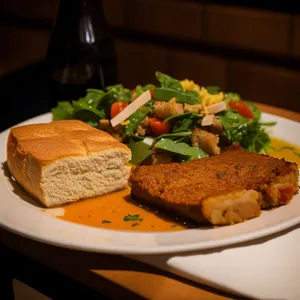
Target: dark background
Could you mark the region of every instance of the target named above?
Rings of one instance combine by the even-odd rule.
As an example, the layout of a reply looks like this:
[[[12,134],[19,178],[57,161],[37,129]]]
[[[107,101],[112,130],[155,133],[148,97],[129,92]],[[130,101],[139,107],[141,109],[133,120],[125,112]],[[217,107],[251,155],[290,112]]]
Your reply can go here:
[[[246,99],[273,105],[300,112],[300,9],[289,1],[268,2],[264,1],[225,1],[168,0],[103,0],[104,11],[113,31],[118,57],[118,73],[119,81],[129,88],[139,84],[155,82],[154,71],[159,70],[180,79],[189,78],[202,85],[218,85],[226,90],[240,93]],[[58,0],[12,0],[0,2],[0,87],[1,107],[0,130],[28,118],[50,110],[42,95],[43,85],[39,80],[40,64],[46,53],[48,39],[58,5]]]

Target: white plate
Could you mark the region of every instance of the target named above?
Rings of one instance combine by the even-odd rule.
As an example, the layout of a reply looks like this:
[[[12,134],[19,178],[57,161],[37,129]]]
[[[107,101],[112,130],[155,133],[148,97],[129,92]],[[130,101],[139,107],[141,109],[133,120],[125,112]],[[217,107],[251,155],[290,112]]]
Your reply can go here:
[[[30,198],[9,176],[5,167],[6,153],[7,130],[0,134],[0,160],[2,164],[0,176],[0,225],[8,230],[29,238],[43,242],[63,247],[88,251],[124,254],[147,254],[170,253],[184,251],[200,250],[229,245],[251,240],[279,232],[300,223],[300,194],[294,197],[289,205],[283,206],[271,211],[264,211],[260,217],[238,224],[214,229],[210,228],[192,229],[183,231],[154,233],[148,232],[119,231],[115,230],[102,229],[76,224],[55,218],[48,213],[56,210],[42,209],[33,204]],[[300,146],[299,134],[300,130],[300,124],[283,118],[267,114],[263,114],[264,121],[275,121],[279,123],[272,129],[272,135]],[[50,114],[45,114],[29,120],[21,124],[48,122],[52,119]]]

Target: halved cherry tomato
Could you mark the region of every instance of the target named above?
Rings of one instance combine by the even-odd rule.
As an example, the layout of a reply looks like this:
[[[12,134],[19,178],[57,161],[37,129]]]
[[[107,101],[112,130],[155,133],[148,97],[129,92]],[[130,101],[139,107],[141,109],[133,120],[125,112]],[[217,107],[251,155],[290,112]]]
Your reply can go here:
[[[157,136],[168,133],[171,128],[171,124],[168,122],[164,123],[162,120],[155,118],[150,118],[149,120],[149,124],[151,129],[153,133]]]
[[[154,89],[152,88],[149,89],[152,99],[154,96]]]
[[[254,115],[252,111],[246,103],[242,101],[231,101],[229,104],[230,108],[237,111],[240,115],[247,118],[254,119]]]
[[[111,107],[111,118],[113,118],[117,115],[128,106],[128,103],[123,101],[116,101],[118,102],[114,102]]]

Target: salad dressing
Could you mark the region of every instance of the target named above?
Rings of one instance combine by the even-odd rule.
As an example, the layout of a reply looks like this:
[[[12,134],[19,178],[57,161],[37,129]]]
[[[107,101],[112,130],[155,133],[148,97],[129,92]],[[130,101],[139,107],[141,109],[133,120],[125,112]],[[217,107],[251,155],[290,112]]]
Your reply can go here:
[[[74,222],[79,224],[109,229],[144,231],[174,231],[183,230],[187,228],[183,225],[163,216],[159,213],[144,208],[137,205],[130,201],[130,188],[126,188],[126,189],[107,195],[72,203],[64,206],[65,211],[64,216],[57,217],[64,220]],[[269,151],[269,155],[279,158],[285,158],[287,161],[296,162],[300,168],[300,148],[294,145],[278,139],[276,138],[272,138],[271,145],[274,149]]]

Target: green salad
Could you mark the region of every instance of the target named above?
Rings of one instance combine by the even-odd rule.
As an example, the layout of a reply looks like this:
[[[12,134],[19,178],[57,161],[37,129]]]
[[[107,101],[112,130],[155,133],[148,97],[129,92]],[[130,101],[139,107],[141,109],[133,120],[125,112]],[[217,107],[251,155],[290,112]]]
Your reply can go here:
[[[61,101],[52,111],[53,120],[76,119],[81,120],[94,127],[107,132],[119,141],[126,144],[132,151],[131,163],[136,165],[145,164],[157,164],[173,162],[185,162],[213,155],[218,155],[228,146],[237,145],[248,151],[260,153],[268,153],[270,138],[264,126],[273,126],[274,123],[261,123],[261,111],[251,102],[242,100],[238,94],[224,91],[219,87],[213,86],[201,86],[190,80],[178,80],[160,72],[155,73],[158,84],[137,85],[133,90],[126,88],[121,84],[109,86],[105,90],[87,89],[85,97],[70,101]]]

